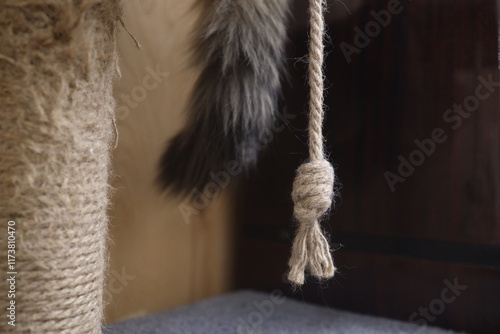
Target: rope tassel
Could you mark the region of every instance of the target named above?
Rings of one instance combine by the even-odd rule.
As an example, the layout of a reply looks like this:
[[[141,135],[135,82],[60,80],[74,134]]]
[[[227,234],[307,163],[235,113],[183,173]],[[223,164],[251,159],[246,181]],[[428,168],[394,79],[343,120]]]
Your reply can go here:
[[[319,220],[329,209],[332,203],[334,195],[334,170],[331,164],[324,158],[322,126],[324,114],[323,105],[323,55],[324,51],[323,38],[325,31],[325,25],[323,16],[324,0],[310,0],[310,28],[309,61],[310,108],[309,123],[309,146],[310,160],[299,167],[293,184],[292,198],[294,202],[294,216],[299,224],[292,248],[292,253],[289,262],[290,270],[287,278],[296,285],[302,285],[305,280],[305,271],[309,270],[312,275],[320,279],[332,278],[335,271],[328,241],[323,234],[320,227]]]

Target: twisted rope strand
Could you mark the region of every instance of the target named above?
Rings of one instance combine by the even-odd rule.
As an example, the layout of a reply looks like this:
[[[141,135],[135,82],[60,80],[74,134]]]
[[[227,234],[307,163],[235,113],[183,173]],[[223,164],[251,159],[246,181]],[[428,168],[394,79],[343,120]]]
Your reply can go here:
[[[299,167],[293,185],[292,198],[294,202],[294,216],[300,224],[292,247],[292,252],[289,262],[290,270],[287,278],[294,284],[301,285],[305,280],[305,271],[309,270],[312,275],[320,279],[333,277],[335,271],[328,241],[321,232],[319,220],[330,208],[333,198],[334,170],[330,163],[324,159],[322,126],[324,114],[323,103],[324,99],[323,65],[325,23],[323,16],[323,10],[326,0],[310,0],[310,31],[309,54],[309,83],[310,87],[309,120],[309,146],[310,160]]]
[[[309,123],[309,148],[311,160],[323,160],[324,156],[323,149],[323,139],[322,128],[324,112],[323,106],[324,96],[323,61],[324,48],[323,39],[325,32],[325,25],[323,15],[324,0],[310,0],[310,32],[309,55],[309,75],[310,95],[309,110],[310,108]]]

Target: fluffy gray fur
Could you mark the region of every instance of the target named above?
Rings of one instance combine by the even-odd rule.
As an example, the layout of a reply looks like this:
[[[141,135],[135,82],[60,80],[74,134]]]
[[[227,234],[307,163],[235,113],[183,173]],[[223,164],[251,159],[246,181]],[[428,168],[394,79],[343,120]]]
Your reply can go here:
[[[195,189],[201,191],[210,179],[210,172],[217,173],[224,170],[228,161],[237,161],[244,170],[250,167],[255,163],[265,131],[270,128],[277,112],[277,99],[280,89],[281,73],[284,63],[284,50],[286,39],[286,25],[289,12],[289,0],[212,0],[198,23],[194,54],[195,64],[201,65],[202,71],[195,85],[191,98],[188,123],[185,129],[173,139],[161,159],[159,181],[163,189],[169,188],[179,194],[188,195]]]

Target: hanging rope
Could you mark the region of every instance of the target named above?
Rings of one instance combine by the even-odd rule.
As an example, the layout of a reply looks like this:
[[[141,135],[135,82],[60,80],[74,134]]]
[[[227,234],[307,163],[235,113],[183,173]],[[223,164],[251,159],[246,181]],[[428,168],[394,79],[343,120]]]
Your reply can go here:
[[[334,170],[331,164],[324,158],[322,126],[324,113],[323,106],[323,93],[324,89],[323,76],[323,60],[324,48],[323,39],[325,31],[325,24],[323,14],[323,9],[325,5],[325,0],[310,0],[310,27],[309,60],[310,109],[309,122],[309,147],[310,161],[299,166],[293,185],[292,198],[294,202],[294,215],[299,225],[292,248],[292,253],[289,262],[290,270],[287,278],[296,285],[303,285],[305,278],[305,270],[308,269],[311,274],[320,279],[324,279],[332,277],[335,271],[328,242],[322,233],[319,220],[330,208],[333,198]]]

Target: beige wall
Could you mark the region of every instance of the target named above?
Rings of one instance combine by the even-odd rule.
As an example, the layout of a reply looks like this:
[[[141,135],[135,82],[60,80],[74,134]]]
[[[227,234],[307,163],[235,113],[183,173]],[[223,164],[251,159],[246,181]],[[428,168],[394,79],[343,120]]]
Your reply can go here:
[[[119,38],[118,47],[121,55],[120,66],[122,77],[116,85],[115,93],[118,103],[118,122],[119,141],[114,153],[113,167],[115,174],[113,185],[116,189],[110,214],[112,218],[110,232],[111,239],[107,294],[110,300],[106,313],[107,321],[111,322],[129,317],[171,308],[226,291],[230,286],[231,237],[229,204],[221,196],[204,212],[187,223],[179,210],[179,199],[159,194],[154,185],[157,161],[167,141],[184,125],[184,107],[197,72],[187,66],[188,35],[198,14],[196,10],[190,10],[194,0],[125,0],[124,22],[126,26],[142,45],[144,49],[138,50],[130,36],[122,29]],[[169,74],[155,79],[148,71],[158,69]],[[131,101],[127,102],[122,98],[122,93],[131,96]]]

